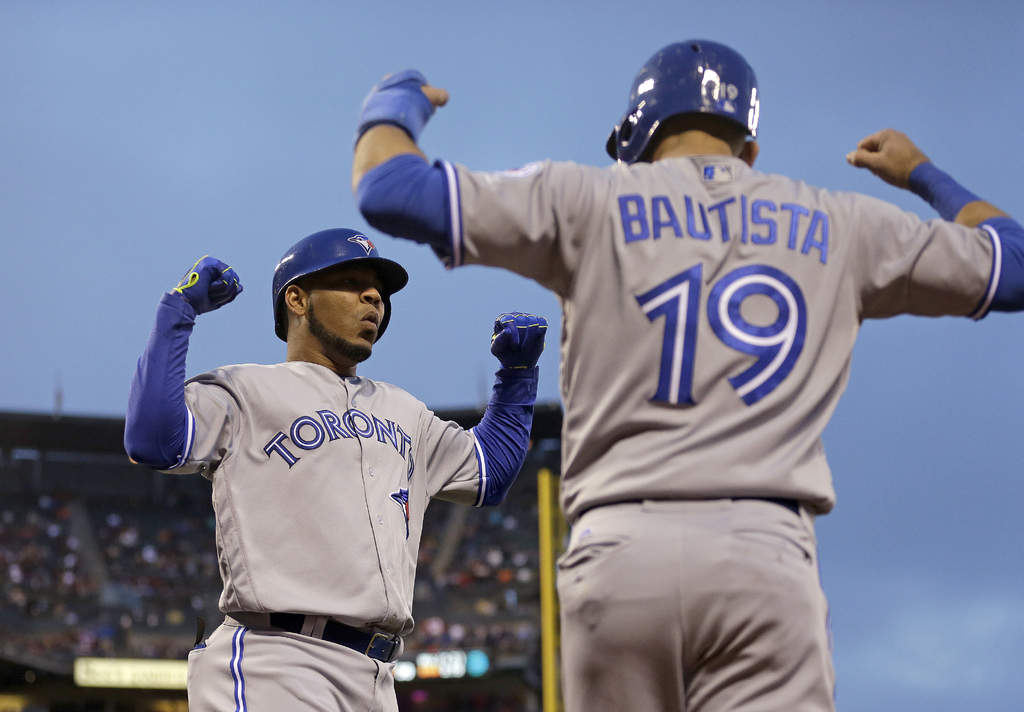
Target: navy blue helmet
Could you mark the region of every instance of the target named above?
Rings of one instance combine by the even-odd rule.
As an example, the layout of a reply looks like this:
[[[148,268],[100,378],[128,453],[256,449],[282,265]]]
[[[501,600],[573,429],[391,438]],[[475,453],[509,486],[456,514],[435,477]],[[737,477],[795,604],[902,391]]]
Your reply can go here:
[[[396,262],[380,257],[375,245],[363,234],[355,230],[339,228],[320,231],[301,240],[288,249],[275,268],[272,286],[275,332],[280,339],[287,340],[287,316],[283,301],[283,295],[286,288],[300,278],[344,263],[355,262],[369,265],[376,270],[383,284],[382,300],[384,305],[384,313],[377,332],[377,341],[382,336],[389,322],[391,311],[390,296],[404,287],[409,279],[405,269]]]
[[[661,49],[644,64],[633,81],[627,112],[608,138],[606,149],[611,157],[630,164],[640,159],[661,122],[675,115],[691,113],[712,114],[734,122],[752,137],[756,137],[759,114],[759,94],[754,71],[741,55],[723,44],[705,40],[688,40],[668,45]]]

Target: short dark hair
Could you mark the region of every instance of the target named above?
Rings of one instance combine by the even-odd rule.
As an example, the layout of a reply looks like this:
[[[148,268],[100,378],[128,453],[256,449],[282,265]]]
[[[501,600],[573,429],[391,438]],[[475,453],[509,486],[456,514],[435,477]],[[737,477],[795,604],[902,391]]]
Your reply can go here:
[[[661,122],[644,153],[642,160],[649,160],[661,140],[666,136],[693,130],[704,132],[729,144],[732,149],[733,155],[738,156],[748,137],[747,131],[734,121],[717,115],[694,112],[674,115]]]

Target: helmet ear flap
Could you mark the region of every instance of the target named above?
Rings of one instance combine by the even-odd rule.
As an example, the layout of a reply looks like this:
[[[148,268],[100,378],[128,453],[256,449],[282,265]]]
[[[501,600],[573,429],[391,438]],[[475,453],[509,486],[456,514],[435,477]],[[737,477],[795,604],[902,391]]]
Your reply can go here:
[[[624,121],[622,126],[618,127],[618,131],[615,132],[618,134],[618,140],[622,143],[629,143],[631,138],[633,137],[633,124],[632,117],[626,117],[626,121]]]
[[[612,129],[606,143],[606,153],[612,158],[618,160],[618,132],[619,128],[617,124]]]
[[[633,134],[633,128],[634,124],[631,116],[628,116],[620,126],[617,132],[618,141],[621,143],[629,144]]]
[[[614,126],[606,143],[606,151],[610,157],[619,160],[626,160],[623,156],[623,149],[628,147],[633,137],[635,118],[632,112],[623,118],[620,123]]]

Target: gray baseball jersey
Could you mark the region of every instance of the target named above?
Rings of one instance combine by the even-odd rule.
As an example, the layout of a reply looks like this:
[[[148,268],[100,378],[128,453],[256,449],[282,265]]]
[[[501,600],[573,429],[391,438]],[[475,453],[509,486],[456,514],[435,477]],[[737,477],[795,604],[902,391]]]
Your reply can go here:
[[[861,320],[902,314],[984,316],[995,288],[999,262],[999,237],[990,229],[971,229],[941,220],[924,221],[889,204],[863,195],[826,191],[786,177],[757,172],[737,158],[701,156],[601,168],[546,161],[503,173],[484,173],[445,163],[452,208],[452,263],[501,266],[535,280],[559,295],[563,310],[560,384],[564,405],[562,494],[564,511],[571,520],[595,505],[642,499],[677,499],[750,496],[794,498],[821,514],[832,508],[835,494],[820,437],[847,383],[853,346]]]
[[[191,379],[186,386],[186,401],[193,427],[184,464],[173,472],[197,472],[212,480],[219,564],[224,586],[219,606],[223,612],[288,612],[327,616],[353,626],[404,634],[412,630],[411,606],[417,553],[425,510],[431,496],[476,505],[485,486],[478,462],[475,436],[454,423],[439,420],[423,403],[395,385],[358,377],[341,377],[324,366],[306,362],[289,362],[273,365],[240,365],[224,367]]]

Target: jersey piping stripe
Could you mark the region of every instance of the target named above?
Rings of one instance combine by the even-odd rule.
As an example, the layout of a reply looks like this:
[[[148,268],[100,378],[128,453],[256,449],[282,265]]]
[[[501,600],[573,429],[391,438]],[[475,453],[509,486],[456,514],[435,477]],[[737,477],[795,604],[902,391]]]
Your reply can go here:
[[[242,660],[244,652],[244,638],[247,631],[247,627],[239,627],[234,634],[232,644],[232,657],[230,663],[230,668],[234,684],[234,698],[236,703],[235,712],[247,712],[247,704],[245,696],[245,682],[242,670]]]
[[[167,470],[175,469],[181,466],[188,461],[194,443],[195,435],[195,417],[186,405],[186,414],[185,441],[182,453],[179,457],[177,462]]]
[[[982,225],[983,229],[988,233],[992,242],[993,249],[992,268],[986,293],[984,299],[974,312],[970,314],[970,318],[977,320],[981,319],[987,314],[995,295],[999,282],[1001,274],[1002,251],[1001,242],[998,234],[995,229],[988,225]]]
[[[442,161],[443,166],[447,180],[449,198],[451,233],[452,267],[462,265],[462,244],[463,240],[462,231],[458,178],[457,172],[452,164],[446,161]]]
[[[483,506],[486,494],[487,480],[485,455],[478,439],[476,438],[475,429],[471,429],[470,432],[473,436],[476,455],[478,466],[478,495],[474,506],[479,507]]]

